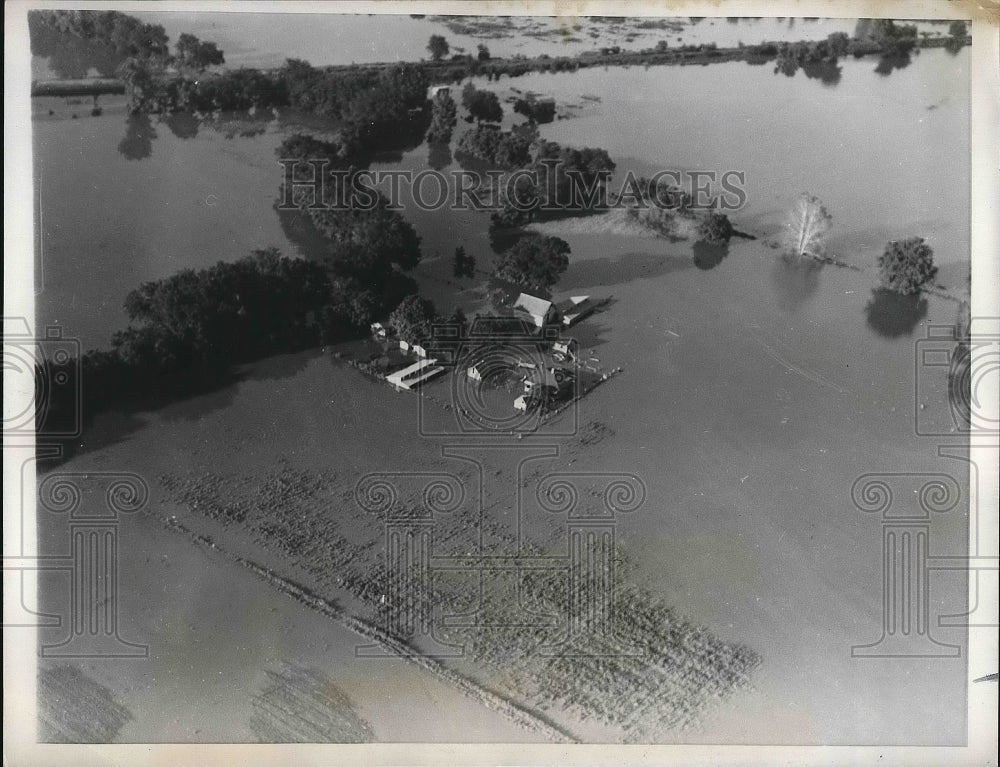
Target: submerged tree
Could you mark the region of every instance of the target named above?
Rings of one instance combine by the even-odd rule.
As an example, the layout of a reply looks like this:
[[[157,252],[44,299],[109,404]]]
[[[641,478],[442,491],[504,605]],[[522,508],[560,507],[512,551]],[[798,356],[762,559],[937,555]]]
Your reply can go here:
[[[504,253],[498,261],[493,275],[497,280],[513,284],[536,294],[547,295],[569,265],[570,245],[560,238],[532,234],[517,241],[514,246]]]
[[[734,233],[734,229],[728,217],[724,214],[711,211],[699,224],[697,230],[700,239],[710,244],[715,245],[725,244],[729,242]]]
[[[934,279],[938,271],[933,262],[933,251],[921,237],[912,237],[901,241],[892,241],[887,244],[883,253],[878,259],[879,275],[884,288],[906,295],[918,294],[922,287]]]
[[[432,144],[441,143],[448,143],[451,139],[454,128],[457,123],[457,108],[454,100],[447,91],[441,90],[432,101],[432,114],[431,123],[427,136],[427,141]]]
[[[440,35],[432,35],[428,41],[427,49],[434,61],[439,61],[449,54],[449,46],[445,38]]]
[[[824,254],[824,238],[832,224],[832,217],[817,197],[804,193],[798,199],[790,214],[786,226],[785,251],[796,256],[810,256],[816,258],[822,258]]]

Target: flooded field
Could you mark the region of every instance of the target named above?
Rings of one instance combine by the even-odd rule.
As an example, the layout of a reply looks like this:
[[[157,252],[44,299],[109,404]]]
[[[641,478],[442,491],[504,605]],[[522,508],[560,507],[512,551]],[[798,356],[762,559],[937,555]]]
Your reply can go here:
[[[612,68],[475,83],[506,98],[529,91],[554,97],[560,119],[539,128],[544,139],[607,149],[620,175],[670,170],[744,173],[747,204],[729,217],[748,236],[722,248],[620,233],[610,215],[535,225],[568,241],[572,252],[555,297],[585,294],[606,303],[571,331],[586,361],[619,373],[551,421],[551,430],[485,447],[448,431],[451,373],[428,386],[424,397],[394,390],[344,363],[351,345],[273,358],[246,367],[234,385],[151,412],[101,415],[65,470],[84,473],[111,467],[144,476],[152,488],[151,515],[132,521],[124,567],[137,578],[168,583],[157,606],[133,604],[132,637],[158,637],[153,658],[178,671],[165,689],[148,667],[88,664],[79,672],[49,667],[39,687],[57,691],[68,684],[106,702],[106,731],[120,740],[450,740],[536,740],[545,727],[588,742],[957,744],[965,739],[965,658],[871,660],[852,656],[852,647],[878,640],[883,607],[881,527],[852,500],[853,483],[868,472],[941,472],[942,460],[915,428],[916,409],[947,407],[947,376],[915,370],[916,346],[931,326],[955,324],[969,281],[968,51],[925,50],[896,71],[879,73],[874,59],[845,59],[826,81],[738,63],[691,67]],[[319,259],[316,243],[274,209],[282,174],[274,150],[298,124],[294,116],[212,121],[125,117],[123,101],[102,98],[103,114],[91,117],[89,100],[34,99],[35,184],[38,197],[37,325],[58,325],[84,348],[103,347],[125,323],[124,296],[141,283],[273,245],[290,255]],[[567,610],[543,583],[526,597],[507,572],[491,583],[481,604],[461,604],[462,587],[438,580],[436,592],[456,613],[480,616],[434,639],[469,643],[473,654],[441,665],[538,718],[534,732],[495,712],[467,732],[476,709],[436,670],[353,657],[358,637],[161,528],[170,518],[353,615],[381,619],[386,515],[358,507],[357,479],[372,472],[455,474],[474,507],[434,523],[453,554],[569,556],[566,516],[547,514],[537,489],[549,474],[628,473],[642,486],[642,507],[614,516],[622,569],[619,638],[648,644],[642,661],[599,660],[585,667],[566,658],[535,664],[531,631],[479,632],[486,625],[518,625],[524,614]],[[276,50],[320,64],[422,56],[397,42],[405,34],[423,42],[441,22],[400,18],[384,24],[385,36],[325,59],[329,45],[312,19],[295,18],[264,47],[262,17],[231,28],[220,15],[185,14],[168,24],[219,40],[234,64],[274,65]],[[463,245],[484,272],[493,264],[485,212],[418,209],[403,199],[403,214],[420,235],[424,259],[413,275],[438,308],[486,309],[483,279],[453,279],[448,255]],[[939,293],[904,300],[877,290],[875,259],[889,239],[925,236],[939,267]],[[839,263],[789,262],[773,247],[799,194],[817,194],[834,217],[827,248]],[[740,21],[678,21],[677,37],[728,44],[851,30],[847,22]],[[966,513],[961,506],[935,520],[934,549],[959,557],[966,547]],[[425,145],[375,162],[380,169],[457,168],[457,159]],[[965,605],[966,581],[952,573],[934,583],[937,614]],[[544,42],[520,32],[488,41],[495,54],[539,53]],[[211,654],[199,654],[220,623],[238,623]],[[967,640],[961,628],[939,628],[936,640],[957,647]],[[566,42],[568,52],[630,33]],[[619,687],[611,703],[601,682],[610,667]],[[581,480],[580,493],[597,506],[600,492]],[[382,683],[401,692],[385,704],[377,696]],[[947,470],[965,485],[968,472],[958,460]],[[429,711],[426,724],[408,718],[411,708]],[[288,712],[320,708],[326,713],[304,719]],[[221,711],[197,728],[198,711]]]

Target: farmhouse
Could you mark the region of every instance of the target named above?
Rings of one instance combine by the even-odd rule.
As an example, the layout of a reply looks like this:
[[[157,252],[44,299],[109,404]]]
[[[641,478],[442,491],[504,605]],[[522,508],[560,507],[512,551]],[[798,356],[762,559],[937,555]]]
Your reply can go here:
[[[513,309],[526,315],[536,328],[542,328],[549,324],[558,321],[559,315],[558,310],[551,301],[527,294],[521,292],[513,305]]]
[[[432,100],[441,93],[450,94],[451,89],[449,85],[437,85],[429,87],[428,99]]]

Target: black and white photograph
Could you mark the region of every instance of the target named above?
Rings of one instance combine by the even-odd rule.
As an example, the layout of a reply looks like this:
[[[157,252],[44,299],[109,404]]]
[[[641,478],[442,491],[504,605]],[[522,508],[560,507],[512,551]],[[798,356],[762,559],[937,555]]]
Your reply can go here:
[[[998,277],[1000,10],[995,2],[759,2],[710,3],[334,2],[10,3],[5,10],[4,612],[5,764],[945,764],[996,765],[1000,318]]]

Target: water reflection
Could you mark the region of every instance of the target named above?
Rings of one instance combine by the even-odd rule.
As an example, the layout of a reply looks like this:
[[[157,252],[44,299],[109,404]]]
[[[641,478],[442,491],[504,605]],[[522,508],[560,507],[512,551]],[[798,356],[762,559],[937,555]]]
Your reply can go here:
[[[810,79],[817,79],[825,86],[836,86],[840,81],[842,73],[842,69],[836,62],[814,62],[802,65],[802,70],[806,77]]]
[[[446,143],[434,143],[428,145],[428,166],[433,169],[439,171],[444,169],[451,165],[453,161],[450,144]]]
[[[249,111],[234,111],[218,112],[201,121],[201,125],[221,133],[226,139],[243,138],[252,138],[264,134],[275,118],[273,113],[268,110],[251,110]]]
[[[698,269],[705,270],[709,270],[714,268],[720,264],[728,255],[728,243],[720,244],[713,244],[700,239],[693,244],[693,260],[694,264]]]
[[[876,333],[887,338],[897,338],[911,334],[918,324],[927,316],[928,302],[922,295],[903,295],[893,291],[881,288],[872,290],[872,296],[865,308],[867,323]]]
[[[161,118],[161,122],[165,124],[173,135],[178,138],[184,140],[191,139],[197,137],[199,131],[200,121],[195,115],[188,113],[173,113],[165,117]]]
[[[802,63],[791,57],[782,57],[777,62],[774,70],[775,74],[781,73],[787,77],[792,77],[801,69],[806,78],[819,80],[825,86],[835,86],[840,82],[842,74],[842,67],[834,61],[817,61]]]
[[[117,147],[118,152],[127,160],[141,160],[149,158],[152,154],[152,143],[157,135],[148,115],[141,114],[130,116],[126,121],[126,134]]]
[[[909,53],[903,53],[903,54],[885,55],[881,57],[874,71],[880,75],[885,76],[889,76],[893,71],[904,69],[912,63],[912,59]]]
[[[819,278],[823,267],[823,263],[810,258],[803,258],[787,255],[783,255],[775,260],[771,273],[771,280],[777,296],[779,308],[787,312],[793,312],[815,293],[819,285]]]

